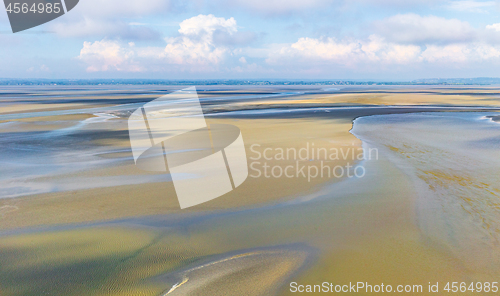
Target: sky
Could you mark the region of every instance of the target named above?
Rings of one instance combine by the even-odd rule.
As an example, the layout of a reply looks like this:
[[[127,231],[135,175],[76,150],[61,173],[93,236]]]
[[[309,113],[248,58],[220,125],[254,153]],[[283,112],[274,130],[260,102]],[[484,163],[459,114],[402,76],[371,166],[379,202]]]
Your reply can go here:
[[[430,78],[500,77],[500,1],[448,0],[255,0],[140,0],[80,0],[79,4],[68,13],[48,23],[16,34],[12,33],[6,11],[0,11],[0,78],[58,78],[81,79],[114,78],[187,79],[365,79],[397,81]]]

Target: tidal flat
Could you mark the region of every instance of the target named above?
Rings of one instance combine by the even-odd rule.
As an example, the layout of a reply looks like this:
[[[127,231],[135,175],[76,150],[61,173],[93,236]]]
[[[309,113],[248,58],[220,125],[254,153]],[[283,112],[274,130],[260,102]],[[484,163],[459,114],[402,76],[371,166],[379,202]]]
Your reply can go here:
[[[223,196],[191,208],[180,210],[170,174],[143,171],[134,165],[126,122],[132,111],[160,96],[184,87],[180,86],[13,86],[0,89],[0,295],[296,295],[290,289],[290,282],[313,285],[329,282],[342,285],[352,282],[393,285],[421,284],[426,295],[428,282],[494,282],[499,278],[500,188],[499,184],[500,124],[494,121],[500,109],[500,88],[485,86],[470,87],[420,86],[395,87],[267,86],[198,86],[197,90],[207,124],[231,124],[240,128],[249,164],[261,169],[264,163],[276,171],[258,176],[251,168],[247,180],[239,187]],[[278,157],[281,150],[309,151],[313,145],[317,149],[348,151],[376,149],[378,157],[360,158],[350,152],[342,157]],[[363,173],[356,176],[327,174],[321,167],[363,166]],[[286,167],[318,168],[316,173],[285,175]]]

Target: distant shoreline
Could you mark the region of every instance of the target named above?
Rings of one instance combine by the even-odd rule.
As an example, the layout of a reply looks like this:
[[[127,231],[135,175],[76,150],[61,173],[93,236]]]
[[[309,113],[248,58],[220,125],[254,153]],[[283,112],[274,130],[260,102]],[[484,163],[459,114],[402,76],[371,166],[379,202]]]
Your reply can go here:
[[[359,86],[384,85],[391,86],[417,86],[421,85],[425,86],[434,85],[469,86],[476,85],[482,86],[493,85],[500,85],[500,78],[475,78],[423,79],[408,81],[402,81],[360,80],[338,79],[331,80],[325,79],[312,80],[308,79],[301,80],[295,79],[194,79],[190,80],[155,79],[31,79],[9,78],[0,78],[0,86],[59,85],[232,85],[273,86],[277,85],[288,86],[298,86],[302,85],[307,86],[320,85]]]

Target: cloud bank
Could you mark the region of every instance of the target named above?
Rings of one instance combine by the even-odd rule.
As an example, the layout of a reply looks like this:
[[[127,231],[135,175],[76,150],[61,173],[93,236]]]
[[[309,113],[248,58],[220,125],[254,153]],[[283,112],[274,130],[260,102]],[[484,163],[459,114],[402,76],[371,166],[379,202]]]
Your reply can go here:
[[[84,43],[78,59],[84,63],[88,72],[159,72],[173,70],[185,73],[247,72],[251,73],[304,72],[330,73],[332,69],[362,72],[372,72],[378,69],[398,70],[407,67],[419,67],[430,65],[454,68],[459,67],[467,67],[475,63],[487,62],[493,64],[500,63],[500,25],[492,24],[482,28],[474,28],[468,22],[433,16],[422,16],[411,13],[395,15],[373,22],[373,33],[366,37],[351,37],[337,38],[324,36],[315,38],[309,37],[300,37],[295,42],[278,44],[266,44],[257,49],[249,46],[255,38],[256,34],[252,32],[240,32],[235,18],[231,17],[227,18],[201,14],[184,20],[180,23],[177,36],[166,37],[164,46],[138,46],[134,43],[126,43],[120,40],[103,39],[98,41]]]

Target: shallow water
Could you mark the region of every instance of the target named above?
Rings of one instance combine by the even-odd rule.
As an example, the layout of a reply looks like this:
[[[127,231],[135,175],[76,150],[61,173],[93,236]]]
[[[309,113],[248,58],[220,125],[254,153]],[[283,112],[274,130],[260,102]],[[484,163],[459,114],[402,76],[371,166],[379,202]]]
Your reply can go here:
[[[421,113],[417,114],[372,116],[358,119],[352,131],[355,135],[377,147],[403,172],[410,177],[418,194],[417,205],[417,223],[423,234],[441,247],[449,251],[462,260],[467,267],[484,272],[499,272],[500,254],[500,125],[485,117],[496,114],[486,113]]]
[[[0,114],[0,121],[7,121],[0,124],[3,131],[0,143],[0,198],[12,198],[37,194],[145,183],[163,182],[172,180],[169,175],[148,174],[137,176],[113,176],[98,180],[79,180],[65,177],[95,169],[124,165],[133,165],[133,159],[130,148],[120,149],[116,147],[96,144],[92,142],[98,133],[108,133],[109,138],[128,138],[127,125],[127,119],[131,112],[140,107],[145,103],[131,103],[106,106],[75,109],[23,112],[8,114]],[[235,101],[295,96],[307,93],[306,91],[297,91],[279,92],[268,94],[231,95],[201,98],[200,101],[211,104],[223,100]],[[37,95],[36,99],[45,104],[53,104],[55,99],[59,97],[65,98],[62,102],[70,103],[71,96],[114,95],[124,95],[113,90],[91,92],[87,91],[76,94],[63,90],[57,94]],[[70,125],[46,131],[32,131],[25,122],[9,121],[8,120],[39,118],[35,125],[42,126],[52,124]],[[87,114],[95,116],[86,119],[46,122],[42,121],[44,117],[76,115]],[[31,101],[30,94],[22,93],[15,97],[15,102]],[[2,106],[7,106],[11,103],[8,96],[1,96]],[[102,156],[120,153],[125,155],[121,157],[106,158]],[[166,91],[152,91],[146,94],[157,93],[162,95]],[[138,94],[144,94],[145,90],[137,89]],[[123,92],[130,95],[130,92]]]

